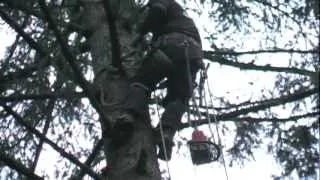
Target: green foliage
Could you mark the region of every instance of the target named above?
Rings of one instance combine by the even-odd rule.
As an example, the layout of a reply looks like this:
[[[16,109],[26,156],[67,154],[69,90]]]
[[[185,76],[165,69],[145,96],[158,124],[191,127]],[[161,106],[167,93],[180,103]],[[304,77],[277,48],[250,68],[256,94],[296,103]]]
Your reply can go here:
[[[316,133],[319,128],[313,129],[307,126],[295,126],[295,125],[279,134],[281,137],[280,142],[276,146],[276,155],[279,162],[285,167],[284,176],[291,175],[292,171],[297,170],[299,177],[316,177],[316,171],[319,166],[314,163],[309,162],[316,162],[319,156],[319,152],[316,145],[318,142],[318,138],[312,132]],[[319,123],[315,127],[319,127]]]

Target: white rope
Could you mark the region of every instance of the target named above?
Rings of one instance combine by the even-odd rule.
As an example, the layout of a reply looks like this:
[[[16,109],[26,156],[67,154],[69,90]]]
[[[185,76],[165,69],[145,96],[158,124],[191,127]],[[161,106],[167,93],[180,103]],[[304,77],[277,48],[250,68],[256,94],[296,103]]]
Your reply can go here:
[[[221,138],[219,134],[219,130],[218,123],[219,123],[217,119],[216,115],[213,111],[213,115],[214,121],[216,125],[215,127],[216,127],[218,142],[219,146],[222,146]],[[224,156],[223,150],[221,150],[222,159],[225,172],[226,178],[228,180],[229,180],[226,164]],[[209,80],[207,80],[207,87],[211,103],[213,105],[212,93],[211,92],[209,84]],[[209,125],[211,123],[211,118],[208,118]],[[209,126],[210,129],[212,128]],[[209,130],[211,131],[212,131],[212,130]]]
[[[195,99],[193,95],[193,90],[192,86],[190,62],[188,55],[188,46],[189,46],[188,42],[185,42],[186,49],[185,52],[187,71],[188,75],[189,85],[191,96],[192,101],[193,103],[196,107],[197,115],[198,113],[198,118],[201,118],[201,114],[197,103],[196,103]],[[217,136],[218,140],[218,143],[221,147],[221,139],[219,134],[218,123],[217,119],[215,115],[215,113],[213,113],[214,120],[216,125]],[[221,149],[221,153],[224,167],[226,178],[227,180],[229,179],[228,176],[227,169],[226,165],[223,151]],[[209,95],[211,102],[212,105],[213,103],[212,94],[210,90],[208,81],[207,79],[207,83]],[[210,125],[211,124],[211,120],[212,119],[208,118],[208,122],[210,131],[212,134],[213,136],[213,132],[212,129]],[[197,130],[197,125],[196,128]]]
[[[214,144],[216,140],[215,141],[215,136],[211,126],[211,122],[212,124],[209,112],[208,103],[207,104],[206,93],[204,89],[204,97],[203,95],[204,99],[203,97],[205,103],[206,111],[206,115],[208,122],[208,127],[210,132],[213,139]]]

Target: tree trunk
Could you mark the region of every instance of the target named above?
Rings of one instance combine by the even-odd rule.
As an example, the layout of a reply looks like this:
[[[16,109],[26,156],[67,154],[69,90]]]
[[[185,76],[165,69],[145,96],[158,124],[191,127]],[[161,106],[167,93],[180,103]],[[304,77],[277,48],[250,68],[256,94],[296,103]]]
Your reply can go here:
[[[111,146],[107,151],[111,170],[107,180],[161,180],[160,173],[158,163],[152,136],[151,128],[146,126],[142,123],[135,123],[135,131],[125,145],[118,148],[114,148]]]
[[[110,44],[108,24],[103,5],[93,0],[87,0],[84,6],[83,16],[81,20],[82,27],[84,27],[86,32],[90,32],[88,38],[88,44],[92,57],[93,68],[95,75],[94,90],[99,90],[98,97],[101,101],[108,119],[113,126],[119,117],[119,116],[124,115],[123,106],[128,95],[129,83],[127,79],[116,73],[112,73],[110,67],[111,63]],[[111,127],[111,130],[116,132],[109,132],[105,129],[110,129],[106,127],[105,119],[101,119],[101,124],[105,147],[104,152],[106,156],[108,166],[107,179],[110,180],[160,180],[161,176],[157,159],[156,148],[154,141],[152,129],[150,124],[146,125],[144,120],[135,119],[133,127],[134,130],[131,136],[126,138],[122,145],[118,146],[111,142],[116,142],[113,135],[117,135],[117,132]],[[121,37],[119,37],[121,42],[122,47],[128,44],[129,35],[120,30]]]

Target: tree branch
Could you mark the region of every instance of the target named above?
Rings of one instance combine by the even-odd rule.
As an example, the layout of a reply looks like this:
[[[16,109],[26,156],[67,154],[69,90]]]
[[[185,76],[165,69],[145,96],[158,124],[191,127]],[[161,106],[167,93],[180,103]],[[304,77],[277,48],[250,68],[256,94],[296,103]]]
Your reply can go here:
[[[56,37],[59,44],[60,44],[62,53],[65,58],[68,62],[72,69],[75,75],[73,76],[77,79],[75,79],[79,84],[84,91],[84,92],[90,100],[91,104],[96,110],[103,120],[102,124],[105,124],[106,129],[111,127],[110,122],[110,121],[107,116],[106,116],[102,107],[96,98],[94,94],[90,88],[91,87],[82,74],[81,71],[75,62],[76,62],[76,58],[72,53],[70,50],[66,41],[61,35],[54,21],[49,12],[49,10],[45,4],[45,0],[38,0],[39,4],[43,13],[44,13],[46,19],[47,19],[49,26],[53,31]],[[109,128],[108,130],[105,132],[110,132]]]
[[[101,177],[87,166],[82,163],[74,156],[73,155],[66,152],[55,143],[49,139],[36,129],[34,128],[23,120],[23,118],[15,112],[13,111],[11,107],[4,105],[1,106],[6,110],[4,111],[6,111],[15,118],[15,119],[21,126],[25,127],[28,131],[32,133],[36,136],[41,140],[42,140],[52,147],[55,150],[62,156],[67,159],[71,162],[78,166],[82,169],[92,177],[96,179],[102,179]]]
[[[16,50],[17,49],[20,37],[20,36],[18,33],[15,38],[15,40],[12,44],[9,50],[8,49],[8,54],[5,58],[4,61],[6,65],[12,57],[13,57],[14,53]]]
[[[7,154],[2,151],[0,151],[0,162],[3,162],[4,164],[12,169],[16,170],[19,173],[25,176],[29,179],[38,180],[42,180],[45,179],[33,173],[32,170],[31,170],[23,165],[22,163],[14,159],[14,158]]]
[[[244,63],[231,61],[219,55],[215,55],[216,53],[212,51],[204,51],[204,58],[209,60],[213,62],[216,62],[223,65],[226,65],[238,68],[244,70],[257,70],[264,71],[279,72],[283,72],[297,74],[311,76],[313,76],[315,72],[301,69],[295,68],[276,67],[268,66],[270,65],[262,66],[255,65],[252,63]]]
[[[37,100],[54,99],[63,98],[67,99],[74,98],[78,98],[85,97],[85,94],[81,92],[54,92],[50,93],[34,94],[25,95],[21,94],[22,95],[17,95],[5,96],[7,97],[0,96],[0,101],[1,103],[17,101],[30,100]]]
[[[307,54],[319,54],[320,51],[316,49],[307,50],[289,49],[271,49],[269,50],[265,50],[247,51],[231,51],[233,50],[227,51],[210,51],[212,54],[217,55],[229,55],[234,56],[249,55],[256,54],[273,53],[290,53]],[[209,52],[208,50],[207,52]]]
[[[303,118],[314,117],[319,116],[320,112],[319,111],[317,112],[308,113],[301,115],[291,116],[287,118],[256,118],[247,116],[245,117],[241,117],[233,118],[233,121],[244,121],[252,123],[267,122],[281,122],[296,121]],[[223,121],[225,120],[220,120]]]
[[[34,40],[27,34],[24,31],[20,26],[20,25],[15,22],[11,17],[4,12],[2,8],[0,8],[0,17],[12,28],[21,36],[22,36],[27,43],[41,55],[44,56],[47,54],[45,50]]]
[[[247,114],[251,112],[256,112],[268,108],[296,101],[310,96],[318,93],[318,89],[312,89],[310,90],[304,91],[276,98],[265,101],[257,105],[250,107],[237,110],[231,112],[218,115],[215,115],[211,114],[209,118],[213,123],[214,121],[212,120],[216,119],[219,121],[227,121],[231,119],[237,118],[239,115],[243,115]],[[196,126],[206,124],[208,123],[208,119],[200,119],[202,120],[192,121],[192,124]],[[189,127],[189,123],[182,123],[179,128],[179,129],[183,129],[184,128]],[[207,114],[203,113],[201,114],[205,115]]]
[[[120,72],[123,73],[124,73],[121,65],[121,61],[120,54],[121,56],[120,50],[120,46],[117,29],[116,23],[116,19],[112,10],[111,4],[109,0],[103,0],[103,3],[104,7],[107,17],[109,26],[109,30],[111,42],[112,52],[112,65],[115,67],[119,68]]]
[[[52,114],[55,106],[56,99],[51,99],[48,103],[47,110],[45,113],[45,123],[42,131],[42,135],[45,136],[46,136],[50,126],[51,121],[52,123],[53,118]],[[37,166],[40,155],[43,148],[43,144],[45,143],[43,139],[40,139],[35,152],[35,156],[32,165],[32,169],[34,172]],[[53,87],[54,91],[59,91],[63,85],[63,82],[57,79],[60,77],[58,76],[56,81],[55,82],[52,87]]]
[[[44,126],[42,131],[42,135],[45,136],[46,136],[53,118],[52,115],[52,113],[54,109],[55,100],[50,100],[52,101],[49,101],[46,113],[46,117]],[[35,156],[31,167],[33,171],[34,172],[38,163],[39,158],[43,147],[44,141],[43,139],[40,139],[35,152]]]
[[[0,77],[0,79],[3,84],[10,83],[12,81],[17,80],[21,78],[25,78],[30,76],[34,72],[38,70],[41,68],[47,67],[50,63],[51,62],[47,59],[43,60],[45,61],[38,62],[23,69],[17,70],[16,72],[8,73],[7,75]]]

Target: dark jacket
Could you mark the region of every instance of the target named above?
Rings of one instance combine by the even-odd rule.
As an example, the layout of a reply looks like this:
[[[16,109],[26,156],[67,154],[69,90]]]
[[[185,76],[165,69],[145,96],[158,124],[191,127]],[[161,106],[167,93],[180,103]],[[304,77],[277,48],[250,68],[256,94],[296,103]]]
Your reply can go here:
[[[184,15],[183,9],[178,3],[173,0],[150,0],[148,4],[149,10],[145,20],[141,26],[139,31],[143,34],[146,34],[148,32],[152,32],[156,38],[164,34],[175,32],[179,32],[187,35],[193,38],[201,44],[201,41],[199,33],[192,19]]]

